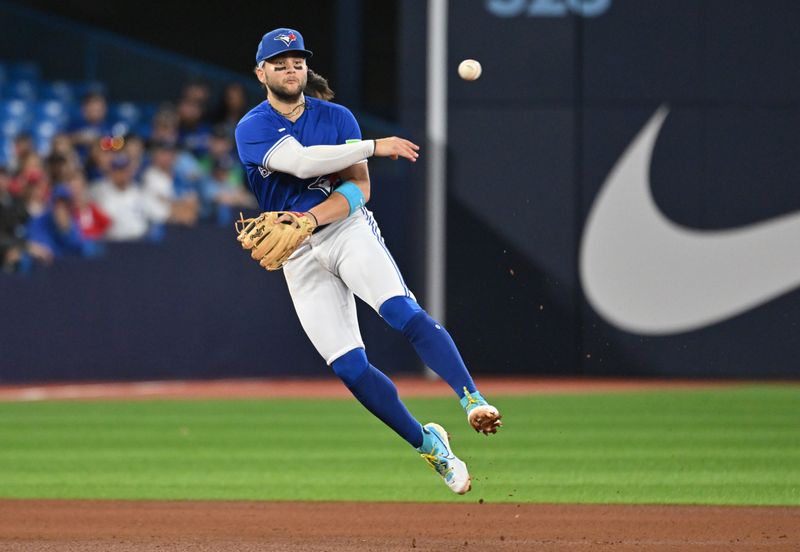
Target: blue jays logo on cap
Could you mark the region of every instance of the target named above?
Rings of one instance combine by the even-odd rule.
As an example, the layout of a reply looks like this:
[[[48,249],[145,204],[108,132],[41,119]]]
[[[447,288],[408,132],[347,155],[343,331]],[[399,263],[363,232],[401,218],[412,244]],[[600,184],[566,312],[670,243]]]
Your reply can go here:
[[[275,37],[274,40],[278,40],[284,42],[285,45],[288,46],[296,40],[297,36],[295,33],[291,33],[287,34],[283,33]]]
[[[298,31],[286,28],[280,28],[269,32],[263,36],[259,44],[256,56],[256,63],[258,64],[264,60],[286,52],[301,52],[307,57],[311,56],[312,52],[305,49],[303,37]]]

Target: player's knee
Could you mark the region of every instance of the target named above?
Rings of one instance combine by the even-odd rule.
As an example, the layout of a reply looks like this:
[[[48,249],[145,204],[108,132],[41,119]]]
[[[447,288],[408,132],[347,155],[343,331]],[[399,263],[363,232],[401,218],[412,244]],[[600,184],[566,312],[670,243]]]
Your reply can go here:
[[[331,366],[338,377],[348,386],[353,385],[364,373],[367,369],[369,365],[364,348],[356,348],[344,354],[332,362]]]
[[[389,299],[384,302],[379,309],[379,313],[386,322],[393,328],[402,332],[408,323],[417,315],[425,312],[416,301],[408,297],[402,296],[397,296]]]

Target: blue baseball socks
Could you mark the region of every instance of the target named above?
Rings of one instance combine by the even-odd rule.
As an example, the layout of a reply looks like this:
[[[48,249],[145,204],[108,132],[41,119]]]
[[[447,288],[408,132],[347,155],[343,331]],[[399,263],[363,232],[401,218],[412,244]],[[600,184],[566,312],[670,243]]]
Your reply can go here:
[[[413,417],[399,398],[397,390],[392,381],[380,371],[368,362],[364,349],[357,348],[341,356],[332,363],[334,371],[363,406],[397,433],[413,447],[418,449],[423,443],[423,433],[421,424]]]
[[[453,340],[445,328],[428,315],[413,299],[402,296],[387,299],[380,308],[380,314],[391,327],[402,332],[411,343],[421,360],[448,383],[460,398],[465,397],[465,391],[472,394],[477,391],[474,383]]]
[[[487,404],[476,388],[459,352],[449,333],[423,310],[413,299],[401,295],[385,301],[380,308],[380,314],[392,328],[401,331],[410,342],[423,362],[447,382],[460,399],[462,407],[468,413],[477,406]],[[332,367],[356,398],[372,413],[390,427],[414,447],[419,448],[423,443],[422,426],[410,413],[400,400],[395,386],[391,380],[369,363],[363,349],[359,348],[350,351],[334,361]]]

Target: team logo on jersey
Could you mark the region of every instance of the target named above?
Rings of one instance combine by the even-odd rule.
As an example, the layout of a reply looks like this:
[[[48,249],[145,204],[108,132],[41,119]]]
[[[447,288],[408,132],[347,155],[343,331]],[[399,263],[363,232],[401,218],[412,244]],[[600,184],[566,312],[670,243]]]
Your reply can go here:
[[[282,41],[287,47],[298,38],[296,36],[294,33],[284,34],[286,33],[278,35],[273,39],[277,41]]]
[[[334,183],[339,181],[337,177],[336,179],[336,175],[328,175],[319,177],[307,187],[310,190],[319,190],[327,196],[330,196]]]
[[[258,168],[260,175],[261,173],[262,178],[266,178],[269,176],[270,172],[270,171],[263,167],[259,166]]]

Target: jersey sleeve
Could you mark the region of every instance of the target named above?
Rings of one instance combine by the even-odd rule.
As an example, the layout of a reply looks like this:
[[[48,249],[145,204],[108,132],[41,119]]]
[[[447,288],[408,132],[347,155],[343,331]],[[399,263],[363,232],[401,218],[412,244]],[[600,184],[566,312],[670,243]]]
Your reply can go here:
[[[267,168],[269,157],[277,148],[281,144],[292,136],[283,129],[278,129],[271,125],[258,125],[253,118],[237,127],[235,133],[236,144],[239,156],[244,166],[253,165]]]
[[[361,130],[353,114],[348,109],[342,109],[339,124],[339,143],[344,144],[356,140],[362,140],[362,135]]]

